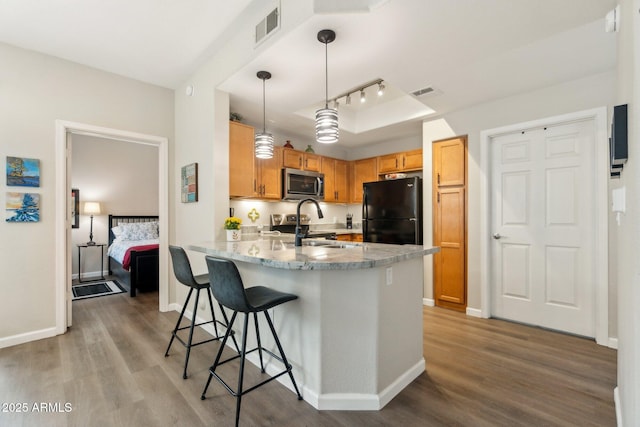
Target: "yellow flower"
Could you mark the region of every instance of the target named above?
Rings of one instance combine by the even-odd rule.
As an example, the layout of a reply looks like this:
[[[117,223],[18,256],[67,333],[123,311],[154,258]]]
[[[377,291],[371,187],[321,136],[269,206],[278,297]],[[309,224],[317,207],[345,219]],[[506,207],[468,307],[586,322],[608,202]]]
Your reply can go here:
[[[234,230],[236,230],[240,228],[240,224],[242,223],[242,219],[235,217],[229,217],[225,219],[224,227],[225,229]]]

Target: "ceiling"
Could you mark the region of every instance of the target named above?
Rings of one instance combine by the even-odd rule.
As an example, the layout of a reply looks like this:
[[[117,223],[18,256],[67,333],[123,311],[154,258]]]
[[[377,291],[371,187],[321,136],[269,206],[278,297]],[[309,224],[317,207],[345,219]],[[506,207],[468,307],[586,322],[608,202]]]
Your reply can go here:
[[[442,115],[470,106],[603,72],[615,68],[615,34],[604,32],[604,15],[615,6],[616,0],[345,0],[341,1],[307,0],[316,9],[309,19],[285,34],[273,33],[273,40],[256,49],[253,59],[219,87],[230,93],[231,110],[242,115],[247,123],[262,126],[262,82],[255,76],[258,70],[268,70],[274,76],[266,82],[267,131],[292,137],[299,136],[313,141],[313,111],[325,104],[325,46],[316,39],[317,31],[326,28],[336,31],[336,40],[327,46],[329,99],[380,78],[388,88],[384,96],[362,107],[353,97],[351,107],[340,101],[341,145],[347,148],[421,134],[421,120]],[[0,0],[0,41],[55,56],[164,87],[177,88],[204,63],[229,26],[252,1],[248,0],[57,0]],[[410,94],[428,86],[435,90],[429,94],[417,97]],[[286,19],[287,9],[280,13]]]

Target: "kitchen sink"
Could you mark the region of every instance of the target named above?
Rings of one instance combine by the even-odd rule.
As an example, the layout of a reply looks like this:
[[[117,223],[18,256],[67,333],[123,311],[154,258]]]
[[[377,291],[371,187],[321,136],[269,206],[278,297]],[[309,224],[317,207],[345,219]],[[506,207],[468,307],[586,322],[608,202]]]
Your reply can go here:
[[[337,249],[343,249],[361,247],[361,245],[353,243],[345,242],[341,242],[333,240],[306,240],[306,239],[302,241],[302,246],[319,247]],[[287,243],[286,246],[289,247],[294,247],[294,243]]]

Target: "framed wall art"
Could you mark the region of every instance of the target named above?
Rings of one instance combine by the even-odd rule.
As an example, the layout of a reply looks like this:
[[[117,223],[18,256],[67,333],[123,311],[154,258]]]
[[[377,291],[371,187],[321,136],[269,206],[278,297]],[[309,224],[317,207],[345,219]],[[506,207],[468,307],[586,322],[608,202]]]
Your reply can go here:
[[[72,228],[79,228],[79,189],[72,189],[71,192],[71,222]]]
[[[6,222],[40,222],[40,194],[33,193],[6,192]]]
[[[192,163],[181,168],[181,201],[185,203],[198,202],[198,163]]]
[[[35,159],[16,157],[7,156],[6,161],[6,182],[7,186],[40,187],[40,163],[39,159]]]

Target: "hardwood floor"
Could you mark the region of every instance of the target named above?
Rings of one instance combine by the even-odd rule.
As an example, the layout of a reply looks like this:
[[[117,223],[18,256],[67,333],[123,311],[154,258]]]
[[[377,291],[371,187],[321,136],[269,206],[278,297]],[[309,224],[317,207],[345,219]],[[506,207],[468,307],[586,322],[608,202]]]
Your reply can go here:
[[[317,411],[275,381],[243,397],[240,424],[250,426],[602,426],[615,426],[613,392],[616,382],[616,351],[596,345],[593,341],[497,320],[476,319],[445,309],[424,307],[424,351],[427,367],[424,373],[380,411]],[[225,426],[234,424],[235,400],[214,379],[203,402],[200,398],[218,343],[210,343],[192,349],[188,380],[181,379],[185,349],[175,342],[167,359],[163,355],[178,313],[159,313],[157,294],[143,294],[135,298],[122,294],[74,302],[74,325],[67,334],[0,350],[0,426]],[[248,364],[249,381],[260,373],[253,365]],[[16,413],[16,404],[26,404],[26,412]]]

